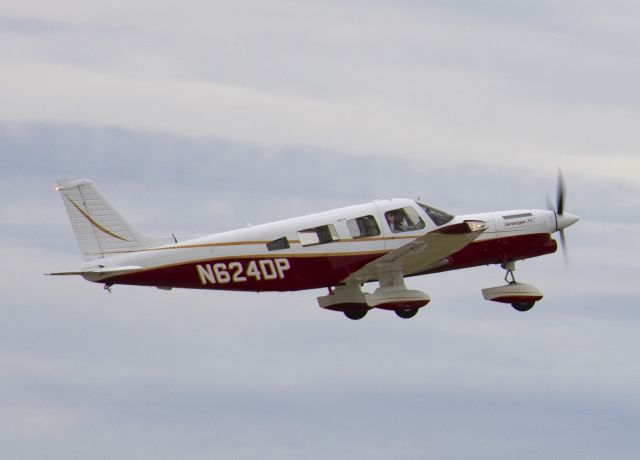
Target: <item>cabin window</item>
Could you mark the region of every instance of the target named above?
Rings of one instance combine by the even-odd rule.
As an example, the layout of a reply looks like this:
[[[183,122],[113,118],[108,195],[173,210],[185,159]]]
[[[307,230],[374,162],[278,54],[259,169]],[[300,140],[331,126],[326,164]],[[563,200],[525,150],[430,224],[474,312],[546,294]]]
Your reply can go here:
[[[299,239],[302,246],[308,246],[328,243],[340,240],[333,224],[326,225],[299,231],[298,234]]]
[[[398,233],[419,230],[425,227],[424,221],[422,220],[414,209],[410,207],[406,207],[389,211],[384,214],[390,229],[394,233]]]
[[[287,238],[286,237],[282,237],[277,239],[270,242],[266,243],[267,249],[270,251],[281,250],[290,248],[290,244]]]
[[[368,237],[372,237],[380,235],[380,230],[378,225],[375,219],[372,215],[368,215],[349,220],[348,219],[346,223],[351,235],[354,239]]]
[[[451,221],[454,217],[446,212],[428,205],[421,203],[417,203],[427,214],[437,226],[445,225],[447,223]]]

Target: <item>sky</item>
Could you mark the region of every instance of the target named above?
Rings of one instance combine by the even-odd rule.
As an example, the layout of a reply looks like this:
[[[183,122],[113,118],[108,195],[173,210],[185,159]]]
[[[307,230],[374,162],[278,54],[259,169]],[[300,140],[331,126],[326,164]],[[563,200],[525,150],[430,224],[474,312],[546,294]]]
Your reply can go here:
[[[640,421],[640,290],[637,286],[640,171],[640,5],[630,1],[367,1],[105,2],[8,0],[0,4],[0,252],[4,262],[0,270],[0,455],[4,458],[345,458],[639,458],[640,448],[636,427]],[[527,314],[482,299],[481,289],[502,284],[503,270],[493,266],[409,279],[408,288],[427,291],[433,302],[413,319],[404,321],[387,312],[373,311],[359,322],[319,308],[315,299],[325,291],[248,294],[115,286],[111,294],[81,279],[45,277],[46,272],[77,268],[82,261],[61,200],[52,189],[57,178],[91,178],[136,228],[160,235],[216,232],[383,198],[418,198],[457,214],[546,206],[547,196],[554,200],[559,167],[567,180],[567,209],[582,220],[567,230],[568,264],[559,253],[518,263],[517,278],[541,288],[546,298]]]

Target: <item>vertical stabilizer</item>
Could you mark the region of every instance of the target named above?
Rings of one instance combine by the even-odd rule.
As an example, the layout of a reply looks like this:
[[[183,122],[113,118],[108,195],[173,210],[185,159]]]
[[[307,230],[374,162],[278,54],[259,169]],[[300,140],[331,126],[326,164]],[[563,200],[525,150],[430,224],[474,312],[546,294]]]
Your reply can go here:
[[[137,231],[124,219],[102,195],[90,180],[83,179],[79,180],[57,180],[56,188],[61,194],[74,231],[81,251],[86,262],[111,255],[153,247],[164,243],[164,239],[152,238]]]

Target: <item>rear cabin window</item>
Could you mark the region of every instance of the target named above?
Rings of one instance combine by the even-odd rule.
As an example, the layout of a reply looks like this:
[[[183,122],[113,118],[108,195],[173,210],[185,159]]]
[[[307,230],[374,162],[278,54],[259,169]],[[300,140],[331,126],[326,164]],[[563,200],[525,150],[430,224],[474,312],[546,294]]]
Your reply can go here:
[[[417,212],[412,207],[405,207],[389,211],[384,214],[390,229],[394,233],[399,233],[423,229],[425,225],[424,221],[419,216]]]
[[[328,243],[340,240],[333,224],[326,225],[312,228],[299,231],[298,234],[299,239],[302,246],[308,246]]]
[[[286,237],[282,237],[277,239],[270,242],[266,243],[267,249],[270,251],[281,250],[290,248],[290,244],[287,238]]]
[[[368,237],[372,237],[380,235],[380,230],[378,225],[375,219],[372,215],[368,215],[353,219],[347,220],[346,224],[353,239]]]

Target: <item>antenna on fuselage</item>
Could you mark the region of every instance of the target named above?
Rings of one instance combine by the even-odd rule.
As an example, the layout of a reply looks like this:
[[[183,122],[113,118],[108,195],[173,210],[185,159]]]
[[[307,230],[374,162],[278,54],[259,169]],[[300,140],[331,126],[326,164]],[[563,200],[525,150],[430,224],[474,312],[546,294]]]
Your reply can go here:
[[[169,232],[174,241],[174,243],[178,243],[178,241],[176,237],[174,232],[169,224],[166,224],[167,229]]]

